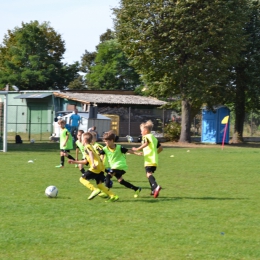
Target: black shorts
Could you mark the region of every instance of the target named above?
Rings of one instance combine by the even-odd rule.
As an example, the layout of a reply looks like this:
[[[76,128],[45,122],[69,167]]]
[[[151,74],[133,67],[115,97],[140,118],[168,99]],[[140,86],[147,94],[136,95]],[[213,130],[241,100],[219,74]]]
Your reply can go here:
[[[97,173],[92,172],[88,170],[88,171],[83,174],[82,177],[83,178],[87,180],[91,180],[92,179],[96,180],[96,184],[99,184],[100,182],[104,182],[105,176],[104,177],[104,172],[101,172],[97,174]]]
[[[145,169],[146,173],[154,173],[155,172],[157,167],[155,166],[145,166]]]
[[[123,176],[122,175],[126,173],[124,170],[112,169],[112,172],[110,172],[111,175],[117,177],[115,178],[119,179]]]
[[[60,152],[66,153],[70,153],[70,150],[61,149]]]

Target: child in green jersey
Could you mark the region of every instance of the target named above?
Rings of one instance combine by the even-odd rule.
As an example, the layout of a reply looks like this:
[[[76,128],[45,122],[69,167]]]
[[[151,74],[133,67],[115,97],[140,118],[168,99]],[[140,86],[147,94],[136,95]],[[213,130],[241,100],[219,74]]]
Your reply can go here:
[[[73,140],[71,134],[65,127],[66,123],[65,120],[59,120],[58,123],[61,129],[60,136],[60,165],[56,166],[56,168],[63,168],[64,166],[64,158],[65,156],[70,159],[73,159],[74,161],[74,157],[73,157],[69,154],[71,149],[73,149]]]
[[[103,136],[103,139],[106,145],[100,153],[100,154],[105,155],[108,164],[110,169],[106,176],[106,186],[110,188],[110,179],[114,176],[116,177],[119,183],[127,188],[131,189],[135,191],[134,197],[138,198],[140,191],[141,193],[141,188],[137,187],[123,179],[123,175],[125,174],[128,167],[126,161],[126,155],[124,154],[129,153],[139,155],[133,151],[126,148],[118,144],[115,144],[114,139],[115,141],[115,133],[112,131],[108,131],[110,132],[106,132]]]
[[[148,178],[151,188],[151,195],[153,195],[156,199],[159,195],[159,193],[161,189],[161,186],[157,184],[157,183],[153,175],[158,165],[158,155],[163,149],[160,143],[156,137],[152,134],[151,133],[153,126],[153,124],[151,120],[150,120],[145,123],[140,124],[140,128],[142,136],[142,145],[136,148],[134,147],[131,149],[134,151],[143,150],[144,160],[144,164],[147,178]]]
[[[88,171],[84,173],[80,179],[81,183],[86,186],[85,183],[90,179],[95,179],[99,191],[93,191],[93,194],[87,199],[91,199],[98,195],[101,191],[108,195],[109,197],[110,198],[106,201],[108,202],[112,202],[116,201],[120,198],[119,197],[106,187],[103,184],[105,176],[104,175],[104,166],[99,156],[94,150],[93,146],[91,145],[92,139],[93,138],[92,134],[87,132],[83,134],[82,138],[82,142],[84,146],[85,158],[84,160],[73,160],[69,159],[68,162],[74,164],[86,164],[86,162],[89,162],[90,167],[89,167]]]

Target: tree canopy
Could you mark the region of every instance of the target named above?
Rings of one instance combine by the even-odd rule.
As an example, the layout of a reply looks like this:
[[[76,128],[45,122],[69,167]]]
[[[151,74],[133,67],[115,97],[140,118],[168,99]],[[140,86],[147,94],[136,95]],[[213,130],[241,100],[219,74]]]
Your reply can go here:
[[[22,90],[36,90],[59,89],[64,89],[69,83],[71,81],[78,77],[79,66],[78,62],[72,65],[63,64],[61,61],[65,50],[65,44],[60,35],[46,22],[41,24],[37,21],[33,21],[29,23],[22,23],[22,27],[17,27],[12,30],[8,30],[8,34],[4,36],[3,44],[0,45],[0,86],[4,87],[7,84],[16,85]]]
[[[180,138],[180,142],[190,142],[190,110],[192,105],[205,103],[213,105],[221,102],[227,93],[229,69],[239,61],[239,55],[246,46],[246,38],[242,28],[247,20],[247,0],[184,1],[170,0],[155,0],[151,1],[145,0],[141,1],[121,0],[121,7],[113,10],[116,16],[115,25],[117,38],[131,63],[141,75],[151,94],[166,97],[178,96],[182,102],[182,130]]]
[[[97,52],[93,54],[94,53],[89,53],[84,57],[84,61],[87,69],[85,71],[87,72],[86,77],[86,82],[88,89],[100,89],[106,90],[110,89],[119,90],[133,90],[140,85],[140,81],[139,76],[133,67],[129,65],[129,62],[122,50],[120,45],[116,39],[110,39],[100,43],[97,47]]]
[[[260,109],[260,101],[259,103],[260,89],[259,87],[260,83],[260,10],[259,1],[249,1],[248,11],[250,20],[245,24],[244,29],[244,34],[249,36],[247,44],[245,48],[240,52],[239,62],[235,66],[230,69],[230,87],[233,91],[234,95],[231,95],[228,100],[234,110],[235,117],[234,132],[232,142],[235,143],[243,141],[243,133],[244,123],[246,112],[252,111],[256,111]]]

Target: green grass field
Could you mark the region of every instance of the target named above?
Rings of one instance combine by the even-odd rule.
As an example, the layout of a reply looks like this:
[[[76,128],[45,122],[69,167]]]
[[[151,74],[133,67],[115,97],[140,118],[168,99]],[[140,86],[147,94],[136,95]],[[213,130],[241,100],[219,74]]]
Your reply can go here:
[[[114,191],[121,199],[113,203],[105,203],[104,199],[98,197],[88,202],[90,191],[79,182],[79,170],[72,165],[65,164],[65,168],[59,169],[54,166],[59,164],[59,145],[54,143],[24,144],[8,144],[8,153],[0,153],[0,193],[1,197],[0,206],[1,217],[0,226],[0,260],[32,260],[53,259],[58,260],[77,259],[106,260],[166,259],[177,260],[188,259],[209,260],[260,259],[260,191],[259,187],[260,175],[259,163],[260,151],[258,147],[225,146],[223,151],[218,144],[214,147],[166,148],[160,155],[160,164],[155,175],[158,182],[163,188],[157,200],[150,196],[149,186],[143,167],[143,158],[139,156],[127,155],[129,168],[124,178],[142,189],[140,198],[133,198],[134,192],[121,186],[114,180]],[[57,199],[47,198],[44,194],[45,188],[50,185],[58,186],[59,192]],[[31,159],[35,163],[27,163]]]

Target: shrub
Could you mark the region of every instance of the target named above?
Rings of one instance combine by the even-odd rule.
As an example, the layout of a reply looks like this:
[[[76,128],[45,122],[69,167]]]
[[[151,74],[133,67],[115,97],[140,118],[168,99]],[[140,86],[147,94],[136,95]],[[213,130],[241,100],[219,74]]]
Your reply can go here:
[[[181,124],[177,122],[173,121],[169,122],[164,128],[164,137],[165,137],[167,141],[178,141],[180,137],[181,131]]]

